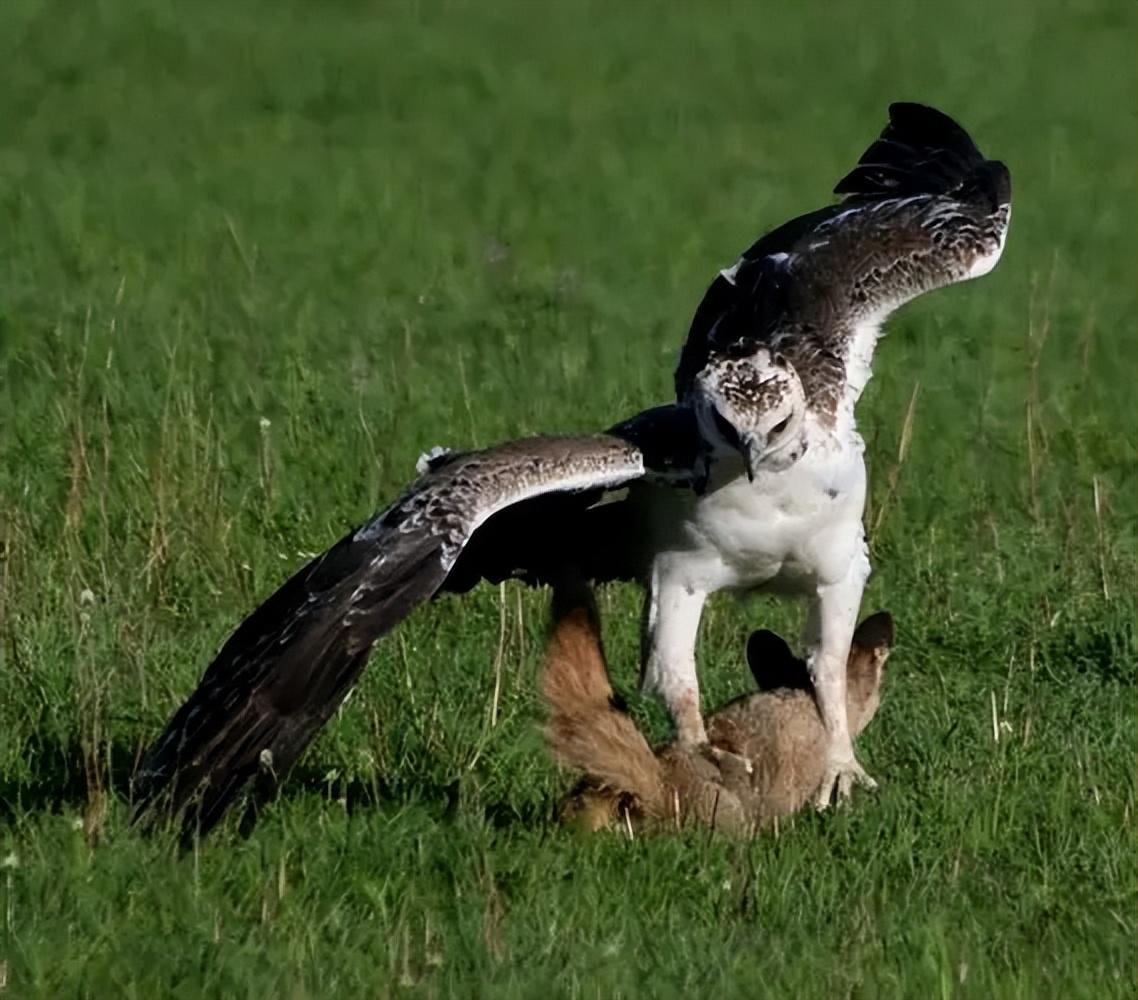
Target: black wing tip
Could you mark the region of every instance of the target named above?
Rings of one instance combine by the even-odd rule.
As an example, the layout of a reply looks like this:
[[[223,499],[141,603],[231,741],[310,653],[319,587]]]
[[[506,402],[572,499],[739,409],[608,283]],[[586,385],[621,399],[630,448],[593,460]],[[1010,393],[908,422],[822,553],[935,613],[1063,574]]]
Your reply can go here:
[[[171,759],[170,748],[180,744],[181,726],[181,716],[185,706],[167,724],[166,728],[157,736],[144,753],[138,766],[131,778],[130,791],[132,808],[131,823],[136,825],[148,819],[152,824],[154,815],[161,810],[159,804],[164,802],[168,805],[172,797],[171,792],[178,770],[176,759]]]
[[[989,210],[995,212],[1002,206],[1010,205],[1012,192],[1010,171],[1002,161],[990,160],[982,163],[971,173],[962,186],[959,194],[962,199],[984,203]]]
[[[140,766],[131,784],[132,808],[130,823],[149,835],[172,827],[177,829],[181,847],[185,849],[208,836],[226,816],[235,802],[246,798],[246,809],[241,821],[242,836],[251,829],[249,812],[255,816],[280,786],[278,776],[262,752],[255,763],[245,762],[200,773],[191,763],[190,758],[172,757],[164,752],[154,764]],[[283,763],[291,766],[291,758]]]
[[[843,177],[834,188],[834,194],[857,196],[903,196],[915,194],[946,194],[966,187],[976,172],[988,165],[967,131],[950,116],[931,106],[915,102],[894,102],[889,105],[889,123],[879,136],[862,155],[857,166]]]
[[[928,141],[935,140],[939,142],[951,141],[953,145],[967,145],[970,149],[975,149],[973,142],[965,129],[954,119],[946,113],[930,105],[918,102],[906,101],[897,101],[889,104],[888,109],[890,122],[888,126],[903,137],[914,138],[920,137]]]

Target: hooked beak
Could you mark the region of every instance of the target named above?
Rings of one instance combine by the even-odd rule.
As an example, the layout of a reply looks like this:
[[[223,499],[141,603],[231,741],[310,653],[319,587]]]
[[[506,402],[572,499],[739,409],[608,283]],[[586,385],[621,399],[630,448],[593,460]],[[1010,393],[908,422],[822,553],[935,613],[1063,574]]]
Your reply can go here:
[[[717,411],[713,411],[713,419],[719,434],[727,445],[737,450],[741,455],[749,483],[753,482],[756,470],[763,455],[763,448],[761,442],[753,434],[741,433]]]
[[[752,435],[740,435],[736,446],[742,457],[746,474],[749,482],[753,482],[756,470],[763,456],[763,449],[757,439]]]

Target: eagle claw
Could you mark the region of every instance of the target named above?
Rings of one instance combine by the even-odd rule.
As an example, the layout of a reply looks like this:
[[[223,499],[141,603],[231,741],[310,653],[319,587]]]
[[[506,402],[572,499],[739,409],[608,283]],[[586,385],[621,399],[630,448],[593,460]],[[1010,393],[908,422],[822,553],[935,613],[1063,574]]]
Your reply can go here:
[[[823,778],[814,800],[815,808],[820,811],[828,808],[834,798],[840,803],[847,801],[854,785],[860,785],[872,790],[878,787],[877,783],[853,757],[845,760],[832,760],[827,763]]]

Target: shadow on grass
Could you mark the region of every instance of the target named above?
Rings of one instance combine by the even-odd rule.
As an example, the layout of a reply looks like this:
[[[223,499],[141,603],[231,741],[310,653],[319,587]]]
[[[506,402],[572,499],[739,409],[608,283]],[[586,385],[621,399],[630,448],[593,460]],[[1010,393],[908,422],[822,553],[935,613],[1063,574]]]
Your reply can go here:
[[[395,809],[414,804],[436,813],[441,821],[450,821],[460,810],[480,813],[486,823],[495,828],[542,825],[553,817],[554,803],[535,800],[487,800],[480,796],[476,804],[464,800],[464,782],[432,780],[401,773],[329,779],[327,770],[301,760],[285,780],[258,799],[251,782],[249,795],[229,810],[243,836],[251,833],[261,813],[270,812],[278,803],[315,795],[329,807],[353,813]],[[117,740],[92,745],[77,736],[71,739],[38,739],[24,746],[25,769],[21,773],[0,775],[0,824],[12,824],[27,812],[54,813],[79,811],[95,837],[108,799],[133,809],[132,781],[146,747],[137,741]],[[1056,679],[1068,685],[1077,677],[1096,691],[1100,688],[1131,691],[1138,677],[1133,621],[1121,614],[1105,622],[1061,624],[1042,635],[1036,649],[1040,663],[1053,666]],[[154,826],[157,833],[168,826],[160,821]],[[945,739],[957,728],[955,721]]]
[[[0,823],[11,823],[27,812],[59,813],[74,810],[87,815],[112,798],[133,809],[132,780],[142,755],[134,744],[116,743],[99,747],[98,767],[89,767],[90,755],[79,739],[64,743],[39,743],[29,755],[40,764],[28,777],[0,779]],[[435,782],[398,777],[387,781],[380,777],[327,780],[326,771],[300,763],[267,798],[258,802],[250,784],[250,794],[230,811],[230,816],[240,816],[237,826],[243,836],[249,836],[262,813],[270,812],[280,802],[312,795],[349,814],[403,807],[413,803],[437,814],[440,821],[451,821],[465,805],[461,781]],[[529,826],[547,821],[553,813],[553,804],[520,804],[503,801],[481,803],[479,807],[487,824],[499,829],[519,823]],[[173,827],[159,820],[152,828],[156,834]]]

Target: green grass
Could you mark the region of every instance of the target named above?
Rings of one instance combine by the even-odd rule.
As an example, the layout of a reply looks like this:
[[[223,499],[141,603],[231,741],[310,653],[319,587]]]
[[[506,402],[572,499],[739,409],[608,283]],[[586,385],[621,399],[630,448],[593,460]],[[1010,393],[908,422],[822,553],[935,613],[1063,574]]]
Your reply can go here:
[[[1138,547],[1134,6],[1103,0],[917,5],[645,5],[205,3],[6,0],[0,11],[0,735],[0,997],[40,997],[1089,997],[1133,997],[1136,962],[1134,566]],[[238,619],[300,563],[394,494],[425,446],[482,444],[538,430],[592,430],[668,397],[674,356],[705,284],[763,229],[820,204],[899,98],[928,100],[950,111],[1013,170],[1017,204],[1006,256],[991,277],[923,299],[894,319],[860,410],[871,470],[872,580],[865,607],[890,607],[901,629],[882,708],[859,753],[883,788],[828,816],[808,815],[749,845],[698,834],[636,841],[573,836],[549,818],[564,781],[542,752],[535,685],[546,597],[511,586],[439,601],[379,646],[362,684],[248,841],[228,826],[190,857],[130,829],[124,789],[133,763]],[[794,633],[801,605],[714,600],[700,642],[707,704],[742,690],[741,641],[759,623]],[[624,586],[602,596],[618,685],[634,687],[638,593]],[[95,847],[76,826],[105,787],[109,811]],[[499,647],[502,685],[496,726],[489,723]],[[638,701],[638,712],[662,734],[661,710]],[[907,452],[899,462],[904,417],[915,395]]]

